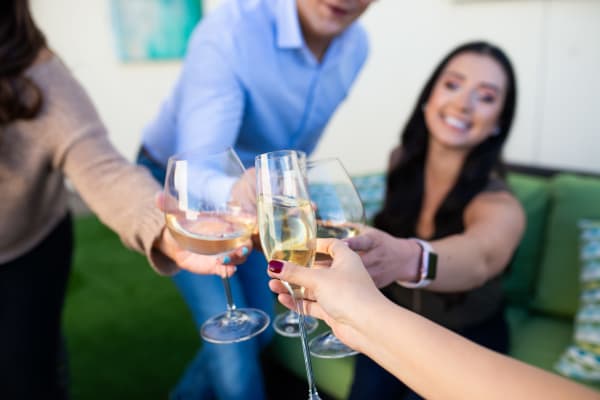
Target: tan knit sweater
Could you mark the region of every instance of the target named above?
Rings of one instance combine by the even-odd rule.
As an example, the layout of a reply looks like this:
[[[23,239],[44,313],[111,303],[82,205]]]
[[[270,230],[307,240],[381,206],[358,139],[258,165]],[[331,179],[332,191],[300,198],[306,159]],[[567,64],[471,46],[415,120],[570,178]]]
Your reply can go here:
[[[115,149],[109,141],[106,130],[87,95],[68,70],[57,57],[50,57],[49,60],[33,65],[25,73],[37,83],[43,94],[43,108],[34,120],[20,120],[0,128],[0,180],[2,191],[0,197],[0,264],[10,261],[32,249],[50,232],[67,212],[67,194],[63,179],[67,177],[87,204],[107,226],[119,234],[123,242],[129,247],[146,254],[156,270],[164,275],[176,272],[176,266],[162,254],[152,249],[152,245],[159,235],[164,223],[162,213],[154,206],[154,194],[161,188],[145,169],[131,165]]]

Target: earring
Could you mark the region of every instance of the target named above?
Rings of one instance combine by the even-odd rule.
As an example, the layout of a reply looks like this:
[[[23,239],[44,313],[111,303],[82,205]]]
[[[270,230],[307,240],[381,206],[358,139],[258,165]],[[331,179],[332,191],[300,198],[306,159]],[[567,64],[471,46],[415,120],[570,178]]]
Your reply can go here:
[[[500,134],[500,128],[497,126],[495,126],[491,132],[490,135],[492,136],[496,136]]]

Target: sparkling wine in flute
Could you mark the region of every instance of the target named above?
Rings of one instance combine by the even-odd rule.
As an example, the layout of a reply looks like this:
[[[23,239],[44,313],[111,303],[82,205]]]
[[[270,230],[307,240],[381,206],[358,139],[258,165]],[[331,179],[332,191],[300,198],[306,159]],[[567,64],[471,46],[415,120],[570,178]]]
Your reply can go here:
[[[316,246],[315,240],[316,234],[316,226],[313,209],[309,201],[289,198],[282,196],[269,197],[260,195],[258,201],[258,220],[262,247],[269,259],[277,259],[292,262],[301,266],[310,267],[314,259]],[[294,291],[301,288],[292,285]]]
[[[172,235],[180,246],[192,252],[205,255],[217,255],[230,252],[241,246],[249,239],[255,228],[255,221],[253,216],[214,211],[216,212],[196,212],[191,215],[166,213],[166,225]]]

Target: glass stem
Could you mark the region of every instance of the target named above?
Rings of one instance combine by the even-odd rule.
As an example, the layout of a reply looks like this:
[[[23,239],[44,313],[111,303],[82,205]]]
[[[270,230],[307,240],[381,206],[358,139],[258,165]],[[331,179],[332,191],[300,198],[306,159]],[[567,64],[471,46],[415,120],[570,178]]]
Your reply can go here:
[[[227,312],[228,316],[231,316],[232,310],[233,312],[236,308],[235,304],[234,304],[232,295],[231,290],[229,278],[228,276],[224,276],[226,277],[222,277],[223,285],[224,285],[225,293],[227,301]]]
[[[311,360],[310,355],[304,318],[305,318],[303,311],[303,299],[293,296],[296,304],[297,312],[299,319],[299,325],[303,354],[307,376],[307,379],[309,387],[309,400],[320,400],[314,380]]]

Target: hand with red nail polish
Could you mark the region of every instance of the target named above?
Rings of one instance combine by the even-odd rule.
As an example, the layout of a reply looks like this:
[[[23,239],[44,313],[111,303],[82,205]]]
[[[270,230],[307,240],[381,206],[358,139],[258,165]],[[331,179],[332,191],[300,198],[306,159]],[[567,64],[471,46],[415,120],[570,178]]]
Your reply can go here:
[[[348,247],[344,242],[334,239],[317,239],[317,251],[329,255],[333,260],[331,265],[319,267],[306,268],[290,263],[277,260],[271,260],[267,269],[270,276],[276,278],[269,283],[270,288],[277,294],[280,302],[287,307],[293,310],[295,306],[292,298],[282,281],[304,287],[304,304],[306,313],[315,317],[322,319],[331,326],[336,336],[354,348],[354,328],[347,324],[359,297],[362,309],[372,299],[376,299],[380,294],[363,266],[359,256]]]
[[[598,393],[584,386],[486,349],[451,331],[411,311],[393,303],[381,294],[365,269],[359,256],[342,241],[334,239],[317,239],[317,250],[329,255],[333,260],[330,267],[303,268],[290,263],[273,260],[269,263],[268,274],[277,280],[269,281],[269,286],[278,296],[279,301],[292,310],[295,304],[281,280],[304,287],[307,299],[303,303],[307,314],[324,320],[333,330],[336,336],[346,344],[368,356],[423,397],[430,399],[527,399],[531,398],[558,399],[600,399]]]

